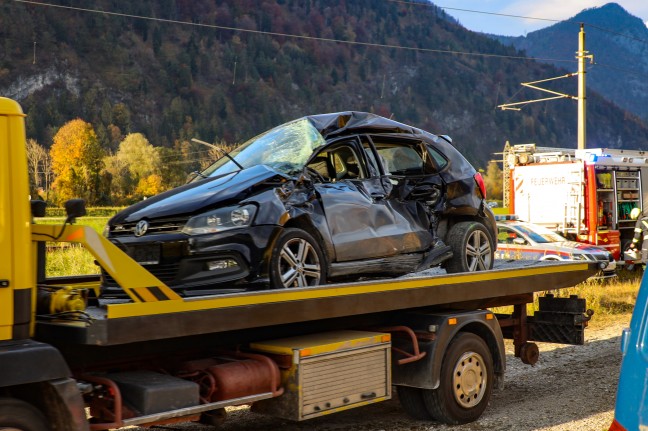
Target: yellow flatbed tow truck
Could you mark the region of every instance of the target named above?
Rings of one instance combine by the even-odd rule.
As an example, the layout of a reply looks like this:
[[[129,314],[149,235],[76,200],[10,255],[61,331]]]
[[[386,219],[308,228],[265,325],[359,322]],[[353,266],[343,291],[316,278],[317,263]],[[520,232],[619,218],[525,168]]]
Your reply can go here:
[[[513,338],[516,356],[531,365],[538,360],[536,341],[582,344],[589,315],[583,299],[542,297],[539,312],[527,317],[526,308],[537,292],[573,286],[597,272],[599,268],[589,263],[541,264],[472,273],[379,280],[296,289],[262,291],[187,298],[178,295],[91,228],[69,224],[55,226],[33,224],[33,217],[43,213],[42,202],[29,202],[23,113],[18,103],[0,97],[0,245],[4,251],[0,266],[0,427],[27,431],[58,430],[106,430],[132,425],[150,425],[194,421],[218,426],[224,419],[226,406],[250,404],[254,411],[298,421],[390,399],[395,386],[404,411],[418,419],[457,424],[476,420],[487,406],[492,390],[502,386],[506,366],[503,338]],[[44,275],[45,242],[79,243],[92,253],[99,265],[122,287],[129,299],[120,300],[92,297],[99,283],[98,276],[47,279]],[[78,200],[66,205],[70,221],[86,212]],[[495,315],[490,307],[513,305],[512,314]]]

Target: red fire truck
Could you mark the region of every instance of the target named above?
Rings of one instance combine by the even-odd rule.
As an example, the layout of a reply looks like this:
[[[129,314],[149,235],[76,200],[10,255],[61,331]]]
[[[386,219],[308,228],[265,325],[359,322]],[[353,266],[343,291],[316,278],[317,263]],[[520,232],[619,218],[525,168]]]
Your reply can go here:
[[[518,215],[520,219],[548,227],[560,232],[569,239],[604,247],[611,252],[616,260],[622,259],[621,251],[627,247],[633,236],[634,222],[629,215],[634,207],[642,208],[645,198],[644,191],[648,189],[645,183],[648,179],[648,151],[597,148],[581,150],[538,147],[534,144],[512,145],[507,142],[504,151],[504,206],[509,208],[509,213]]]

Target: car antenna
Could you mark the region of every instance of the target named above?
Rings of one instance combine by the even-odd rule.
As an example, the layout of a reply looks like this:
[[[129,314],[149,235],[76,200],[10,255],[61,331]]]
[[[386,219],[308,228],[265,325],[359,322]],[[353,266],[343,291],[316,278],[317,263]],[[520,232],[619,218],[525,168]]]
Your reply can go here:
[[[227,157],[230,160],[241,170],[245,169],[244,168],[241,164],[236,161],[228,152],[224,150],[220,147],[216,145],[208,143],[204,141],[195,138],[191,138],[191,141],[197,143],[213,148],[220,152],[223,156]]]

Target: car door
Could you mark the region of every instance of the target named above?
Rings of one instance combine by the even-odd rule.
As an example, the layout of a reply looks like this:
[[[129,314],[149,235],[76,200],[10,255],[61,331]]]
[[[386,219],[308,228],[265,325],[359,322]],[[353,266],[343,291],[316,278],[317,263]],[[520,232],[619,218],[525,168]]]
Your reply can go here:
[[[314,186],[321,202],[336,256],[336,262],[348,261],[391,256],[403,253],[419,251],[430,242],[428,238],[421,239],[420,229],[413,228],[412,217],[404,217],[400,211],[395,210],[387,198],[392,188],[391,183],[386,179],[381,177],[375,162],[368,159],[359,137],[337,142],[328,146],[314,156],[308,164],[309,169],[317,171],[321,177]]]

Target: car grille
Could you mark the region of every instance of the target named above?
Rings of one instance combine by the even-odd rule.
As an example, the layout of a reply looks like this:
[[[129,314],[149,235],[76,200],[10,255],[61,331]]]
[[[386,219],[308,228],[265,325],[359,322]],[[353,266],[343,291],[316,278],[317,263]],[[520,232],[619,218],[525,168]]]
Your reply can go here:
[[[189,218],[184,218],[162,219],[149,221],[149,225],[147,230],[146,235],[165,233],[173,233],[180,232],[187,222]],[[129,236],[134,235],[134,230],[137,222],[118,224],[110,227],[110,236],[112,237]]]
[[[180,265],[178,263],[174,264],[150,265],[144,265],[142,266],[161,281],[167,285],[172,285],[178,273]],[[104,285],[109,286],[117,286],[118,284],[106,271],[102,271]]]

